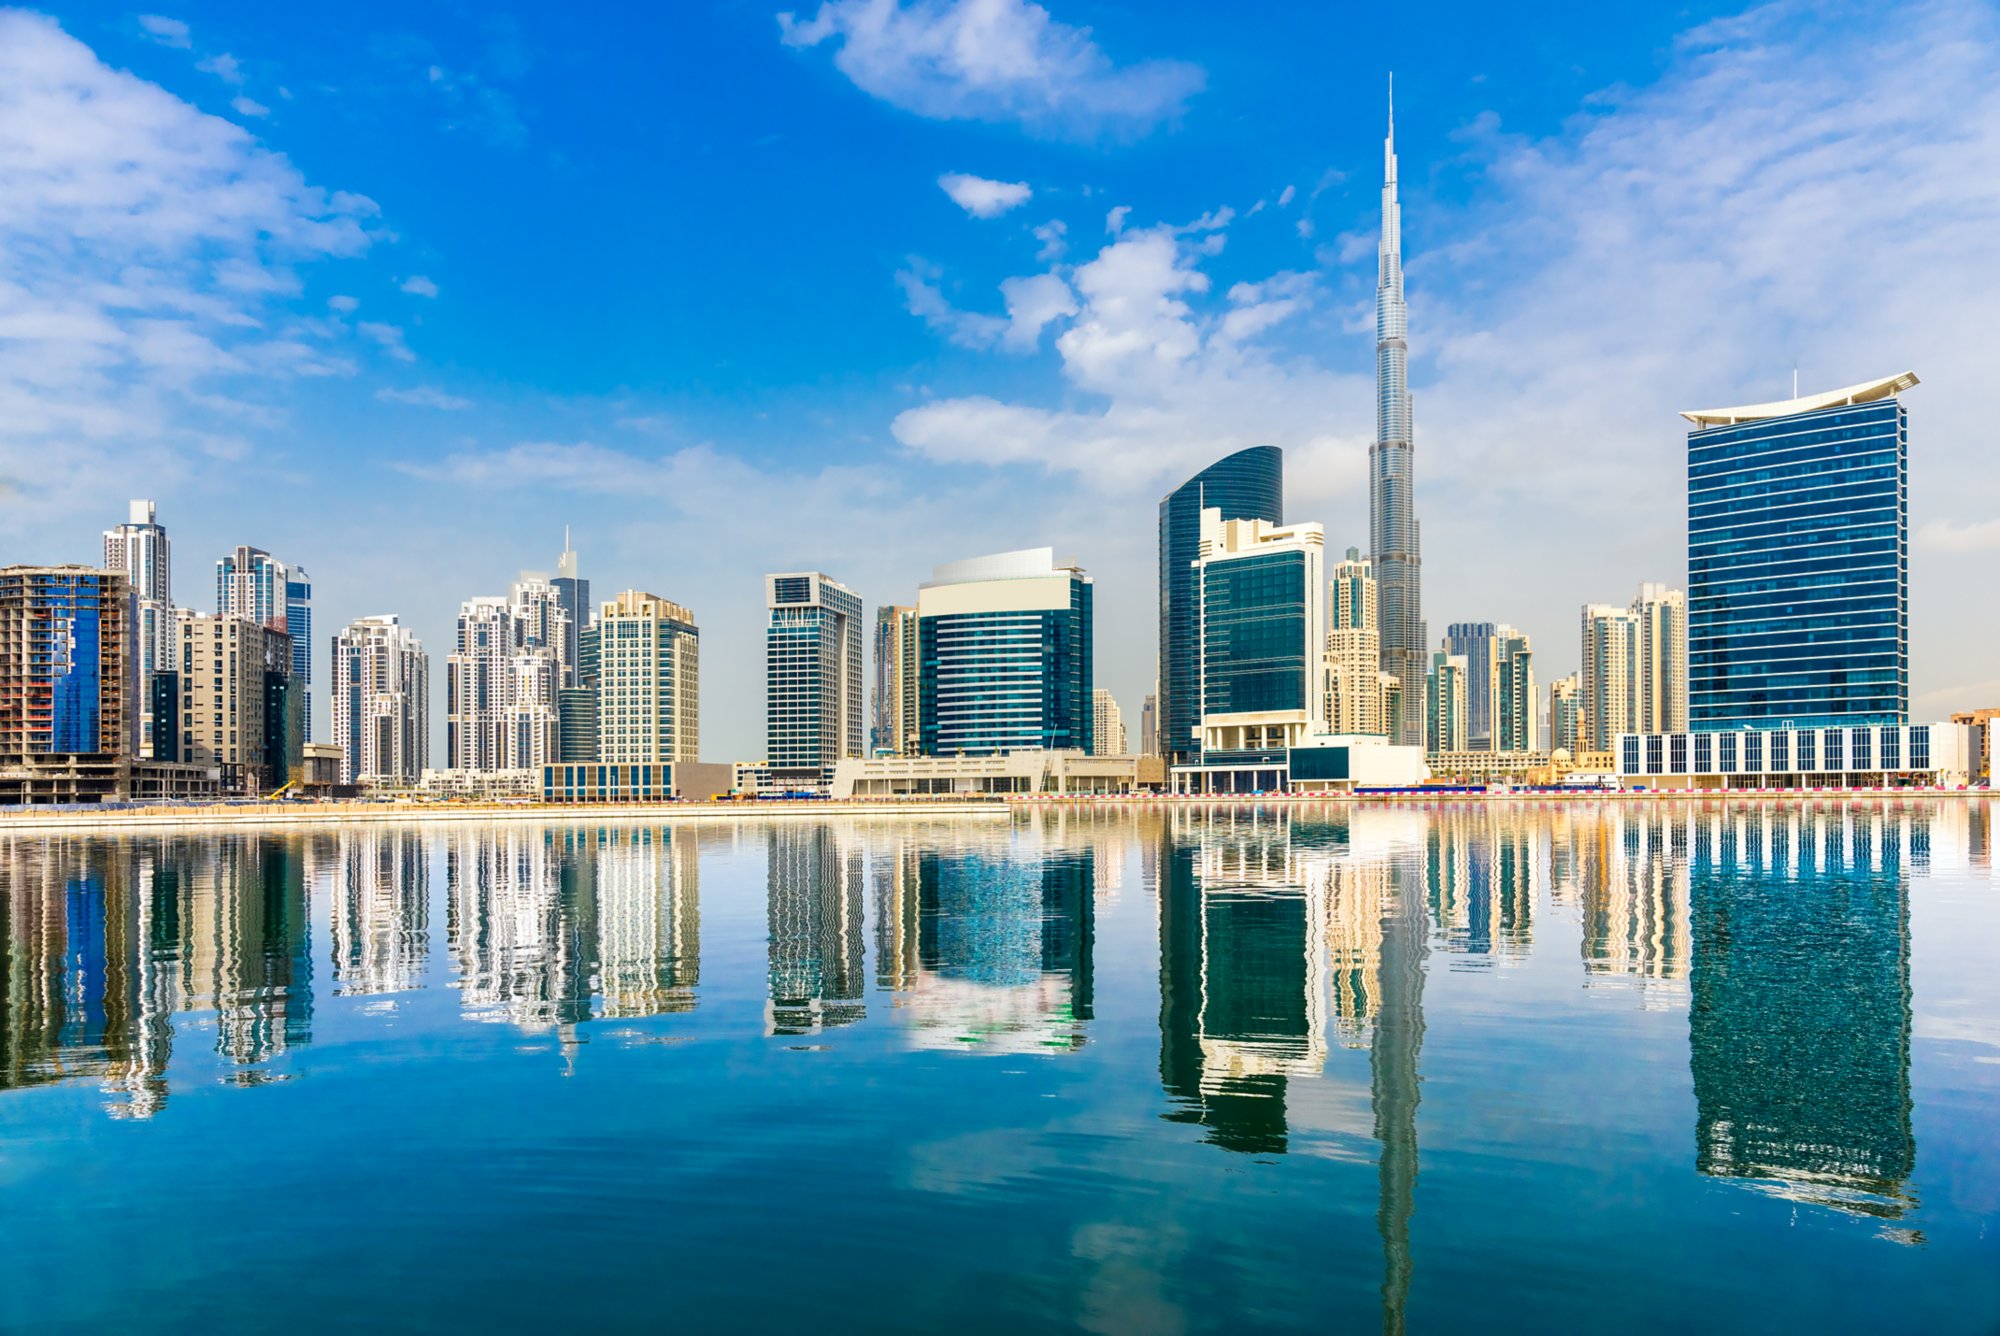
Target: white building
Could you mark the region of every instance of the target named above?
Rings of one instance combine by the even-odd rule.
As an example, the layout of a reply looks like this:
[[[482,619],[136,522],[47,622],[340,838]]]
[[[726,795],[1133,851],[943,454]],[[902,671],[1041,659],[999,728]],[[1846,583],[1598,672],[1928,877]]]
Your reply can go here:
[[[351,784],[365,777],[413,784],[428,766],[428,657],[417,637],[393,615],[358,618],[335,637],[332,649],[333,739],[342,749],[341,782]]]
[[[1093,692],[1093,739],[1092,754],[1100,756],[1123,756],[1129,753],[1127,733],[1120,708],[1109,690],[1098,686]]]
[[[1715,732],[1623,733],[1615,741],[1620,782],[1628,788],[1715,790],[1797,790],[1928,786],[1961,787],[1969,783],[1976,767],[1970,724],[1936,723],[1927,725],[1838,727]]]
[[[506,597],[478,597],[461,604],[455,650],[447,662],[447,765],[452,771],[535,770],[558,759],[559,716],[558,693],[563,681],[570,626],[559,591],[542,572],[523,572]]]
[[[125,573],[134,597],[135,633],[132,652],[128,656],[140,722],[139,755],[150,758],[155,756],[154,682],[159,673],[178,673],[180,658],[171,589],[171,545],[165,529],[157,523],[154,502],[136,499],[129,502],[128,522],[104,532],[104,568]],[[177,710],[177,703],[167,702],[168,710]],[[169,733],[175,731],[171,720],[167,721]]]
[[[650,593],[629,589],[601,606],[598,625],[600,654],[599,701],[599,759],[609,764],[690,763],[699,761],[699,685],[698,630],[689,609]]]

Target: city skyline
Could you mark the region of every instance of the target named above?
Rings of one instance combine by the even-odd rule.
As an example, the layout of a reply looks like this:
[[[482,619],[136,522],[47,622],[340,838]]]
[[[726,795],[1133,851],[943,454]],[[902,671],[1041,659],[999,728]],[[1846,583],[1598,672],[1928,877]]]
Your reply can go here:
[[[442,213],[423,213],[406,181],[331,149],[295,31],[256,31],[193,9],[180,45],[131,19],[5,16],[20,101],[0,111],[0,132],[21,139],[58,116],[50,69],[107,92],[169,142],[182,132],[272,188],[267,246],[198,215],[191,236],[245,267],[185,280],[261,316],[265,341],[239,346],[198,325],[174,383],[164,344],[68,380],[10,353],[7,390],[28,405],[0,441],[0,535],[22,561],[90,563],[133,495],[152,497],[181,551],[178,602],[200,607],[205,564],[243,544],[312,570],[320,673],[332,628],[393,611],[434,651],[449,646],[456,605],[520,568],[548,568],[565,522],[599,588],[650,588],[689,604],[708,632],[710,754],[748,758],[762,736],[760,580],[771,570],[829,568],[882,602],[906,602],[929,566],[973,554],[1050,543],[1089,568],[1102,594],[1100,684],[1132,703],[1152,688],[1152,507],[1168,488],[1236,448],[1269,442],[1287,450],[1286,519],[1320,521],[1334,551],[1365,543],[1371,296],[1383,69],[1318,103],[1274,116],[1275,142],[1237,168],[1247,53],[1261,72],[1292,59],[1271,43],[1203,56],[1205,84],[1170,112],[1088,132],[928,114],[846,80],[844,29],[810,43],[798,31],[742,27],[729,50],[794,109],[823,113],[903,165],[871,169],[864,184],[907,193],[911,223],[818,239],[856,262],[807,303],[815,327],[830,299],[863,327],[850,346],[795,341],[717,381],[713,357],[671,358],[654,377],[586,374],[573,359],[542,377],[516,365],[533,341]],[[1482,93],[1466,50],[1394,41],[1409,300],[1425,337],[1411,352],[1424,492],[1427,621],[1508,621],[1533,635],[1544,683],[1573,670],[1575,609],[1647,582],[1683,584],[1681,507],[1660,502],[1684,471],[1676,413],[1692,404],[1780,399],[1798,362],[1806,391],[1913,364],[1924,373],[1911,464],[1911,715],[1931,719],[1990,695],[1991,629],[1952,634],[1952,608],[1977,599],[1978,545],[2000,539],[1987,499],[2000,491],[1972,424],[1978,341],[1953,334],[1996,277],[1960,229],[1996,216],[1989,89],[1910,107],[1912,89],[1951,86],[1999,45],[1983,11],[1941,5],[1899,35],[1872,18],[1842,36],[1798,33],[1779,16],[1600,37],[1578,75]],[[1613,253],[1585,247],[1593,280],[1639,300],[1588,302],[1533,231],[1483,238],[1509,203],[1536,202],[1554,237],[1645,213],[1598,182],[1635,161],[1665,179],[1696,145],[1755,140]],[[26,243],[60,229],[96,239],[78,266],[122,255],[90,199],[57,207],[44,175],[6,179],[21,208],[2,223],[30,349],[66,354],[51,295],[62,289]],[[828,516],[750,560],[706,551],[684,519],[746,495]],[[1203,52],[1180,12],[1152,31],[1094,12],[1091,40],[1113,72]],[[508,88],[531,149],[475,146],[485,167],[564,151],[550,61]],[[1865,172],[1890,165],[1947,190],[1943,222],[1867,192]],[[135,151],[197,214],[214,201],[212,170],[143,142]],[[397,161],[473,138],[472,111],[439,112]],[[1668,299],[1676,275],[1710,269],[1734,286],[1728,309]],[[1908,225],[1894,268],[1852,270],[1872,226]],[[1865,151],[1828,166],[1776,112]],[[1035,297],[1076,308],[1033,327],[1038,353],[1011,359]],[[198,393],[254,407],[225,430],[190,407]],[[436,33],[436,69],[462,75],[469,35]],[[1112,349],[1115,335],[1172,366],[1178,389]],[[660,281],[686,262],[612,247]],[[89,176],[89,148],[64,138],[45,147]],[[1824,197],[1848,202],[1838,226],[1798,214]],[[717,326],[727,356],[764,316]],[[960,177],[1030,192],[1014,209]],[[564,254],[537,263],[583,277],[596,262]],[[574,32],[526,31],[521,39],[557,52]],[[233,54],[239,85],[196,68]],[[1567,573],[1579,546],[1591,556],[1588,588]],[[1004,273],[1009,317],[983,315]],[[1749,79],[1771,94],[1754,105],[1730,96]],[[131,343],[143,314],[106,317]],[[159,403],[158,428],[136,420],[140,401]],[[1493,246],[1536,241],[1501,265]],[[1681,150],[1662,125],[1700,132]],[[319,691],[313,737],[331,723]],[[500,333],[472,338],[474,312]]]

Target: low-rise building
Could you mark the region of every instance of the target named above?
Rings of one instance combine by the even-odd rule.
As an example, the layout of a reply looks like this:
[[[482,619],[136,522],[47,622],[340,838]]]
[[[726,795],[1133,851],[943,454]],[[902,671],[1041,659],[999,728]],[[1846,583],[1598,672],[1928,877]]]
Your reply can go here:
[[[1709,732],[1622,734],[1617,738],[1617,775],[1625,788],[1716,790],[1767,790],[1921,787],[1961,787],[1971,782],[1975,769],[1972,725],[1946,722],[1923,725],[1871,725]]]
[[[1094,756],[1079,750],[1018,750],[996,755],[849,758],[838,763],[831,793],[837,799],[870,797],[1125,794],[1139,789],[1140,758],[1129,756]]]
[[[591,763],[547,765],[542,769],[541,798],[546,803],[567,804],[642,803],[713,799],[730,793],[734,768],[726,763]]]
[[[1351,792],[1359,788],[1398,788],[1422,784],[1430,775],[1423,748],[1397,745],[1381,735],[1307,734],[1288,746],[1204,751],[1193,764],[1174,766],[1169,776],[1173,793],[1184,795],[1225,795]]]

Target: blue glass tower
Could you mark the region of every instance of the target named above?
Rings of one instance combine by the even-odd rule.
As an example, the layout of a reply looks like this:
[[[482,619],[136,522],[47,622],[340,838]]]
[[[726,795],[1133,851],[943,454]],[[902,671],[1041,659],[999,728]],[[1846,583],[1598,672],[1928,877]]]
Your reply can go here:
[[[1283,523],[1283,455],[1277,446],[1256,446],[1234,453],[1202,470],[1161,500],[1159,513],[1160,609],[1157,710],[1160,752],[1172,764],[1190,761],[1197,751],[1194,735],[1200,721],[1201,641],[1199,623],[1199,596],[1192,565],[1200,552],[1201,510],[1219,508],[1223,519],[1260,519],[1275,525]]]
[[[999,755],[1018,750],[1091,750],[1093,727],[1093,586],[1078,567],[1055,564],[1052,550],[1044,547],[940,566],[918,594],[919,737],[924,756]]]
[[[1907,374],[1786,402],[1682,414],[1696,426],[1689,436],[1689,720],[1695,731],[1906,724],[1908,715],[1907,416],[1896,394],[1918,382]]]

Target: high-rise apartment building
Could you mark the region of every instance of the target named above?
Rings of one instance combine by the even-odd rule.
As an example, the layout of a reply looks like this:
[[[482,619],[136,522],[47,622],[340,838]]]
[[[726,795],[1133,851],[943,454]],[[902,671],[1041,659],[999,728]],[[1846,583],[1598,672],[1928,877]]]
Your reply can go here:
[[[131,756],[136,750],[138,704],[130,663],[134,656],[130,585],[122,571],[69,565],[48,567],[12,566],[0,569],[0,766],[33,766],[36,759],[70,755]]]
[[[312,715],[311,618],[312,587],[304,567],[283,563],[259,548],[240,546],[216,562],[217,616],[235,616],[287,632],[293,656],[292,674],[300,695],[300,708],[306,740],[310,741]]]
[[[1112,694],[1107,688],[1095,688],[1093,695],[1093,754],[1104,756],[1122,756],[1128,754],[1127,734],[1121,710]]]
[[[1329,731],[1335,734],[1389,736],[1398,732],[1398,721],[1391,704],[1398,700],[1395,678],[1381,671],[1378,587],[1370,562],[1355,548],[1348,548],[1345,559],[1333,565],[1329,587],[1326,663],[1326,718]]]
[[[1688,412],[1689,486],[1688,717],[1695,731],[1906,724],[1909,710],[1908,626],[1907,413],[1897,396],[1919,382],[1908,372],[1829,392],[1766,404]]]
[[[1469,736],[1468,701],[1468,670],[1463,657],[1440,651],[1433,654],[1430,669],[1426,678],[1426,748],[1432,754],[1465,752]]]
[[[857,593],[817,571],[767,575],[767,760],[775,784],[784,789],[827,791],[838,761],[864,754],[863,604]]]
[[[1492,750],[1517,753],[1539,751],[1540,713],[1530,637],[1510,626],[1501,626],[1495,639]]]
[[[1620,733],[1665,733],[1685,730],[1688,720],[1686,595],[1658,584],[1643,584],[1635,601],[1626,608],[1599,604],[1587,605],[1582,609],[1580,691],[1589,750],[1609,751]]]
[[[1491,623],[1452,623],[1444,639],[1444,652],[1466,660],[1468,750],[1477,751],[1523,751],[1535,749],[1521,743],[1535,734],[1536,707],[1528,637],[1511,626]]]
[[[296,660],[290,635],[282,627],[231,614],[208,615],[181,608],[178,612],[181,659],[180,759],[220,770],[224,791],[252,795],[274,792],[301,776],[304,744],[303,692],[293,670]]]
[[[1159,756],[1158,704],[1156,694],[1148,694],[1143,701],[1141,711],[1140,738],[1140,754],[1146,756]]]
[[[170,711],[178,711],[178,653],[171,587],[171,545],[165,529],[156,522],[156,508],[151,500],[131,500],[127,522],[104,532],[104,568],[124,573],[133,598],[134,626],[131,660],[134,698],[139,714],[138,755],[170,760],[176,758],[177,721],[171,715],[156,719],[154,697],[157,692]],[[156,745],[156,733],[164,726],[166,746]]]
[[[870,753],[877,755],[911,756],[920,754],[917,615],[915,607],[887,604],[877,609],[874,646],[874,687],[870,732]]]
[[[1202,512],[1201,543],[1195,570],[1200,640],[1201,745],[1204,752],[1257,750],[1292,746],[1305,734],[1326,732],[1324,678],[1326,604],[1323,529],[1318,523],[1279,525],[1256,519],[1230,519],[1212,507]]]
[[[686,764],[699,760],[699,633],[690,610],[651,593],[628,590],[600,606],[597,629],[599,637],[599,688],[598,759],[612,764]]]
[[[1408,384],[1408,315],[1401,262],[1401,236],[1392,104],[1385,146],[1381,237],[1378,252],[1377,333],[1377,436],[1369,454],[1371,556],[1379,585],[1382,670],[1399,679],[1401,700],[1413,700],[1426,677],[1427,634],[1421,608],[1421,537],[1414,507],[1413,415]],[[1422,746],[1426,735],[1420,720],[1404,719],[1396,743]]]
[[[939,566],[918,594],[920,746],[927,756],[996,755],[1019,750],[1090,750],[1093,744],[1094,628],[1092,580],[1074,563],[1058,564],[1050,547],[990,555]]]
[[[1548,720],[1551,747],[1566,750],[1574,756],[1577,752],[1590,749],[1590,740],[1580,674],[1572,674],[1551,683],[1549,693]]]
[[[341,783],[352,784],[365,777],[408,783],[416,782],[428,765],[429,718],[428,657],[419,639],[392,614],[359,618],[334,637],[332,644],[333,736],[342,749]]]
[[[1283,523],[1283,454],[1277,447],[1259,446],[1239,451],[1207,467],[1162,499],[1159,512],[1160,610],[1157,695],[1159,726],[1158,750],[1171,764],[1187,761],[1198,751],[1196,738],[1202,711],[1200,690],[1201,662],[1198,596],[1192,569],[1200,550],[1203,510],[1218,509],[1225,519],[1256,519],[1275,525]]]
[[[578,556],[571,546],[569,529],[565,525],[564,550],[559,559],[557,574],[552,583],[558,603],[567,617],[570,634],[564,646],[563,689],[584,686],[579,659],[583,634],[593,622],[596,610],[591,601],[591,581],[580,576]]]
[[[454,651],[447,660],[447,764],[451,769],[481,771],[536,769],[559,759],[559,697],[572,630],[555,586],[543,572],[522,572],[506,596],[477,597],[460,605]]]

